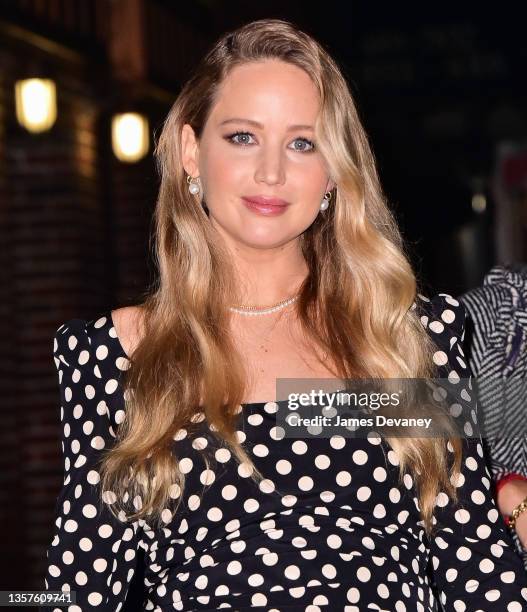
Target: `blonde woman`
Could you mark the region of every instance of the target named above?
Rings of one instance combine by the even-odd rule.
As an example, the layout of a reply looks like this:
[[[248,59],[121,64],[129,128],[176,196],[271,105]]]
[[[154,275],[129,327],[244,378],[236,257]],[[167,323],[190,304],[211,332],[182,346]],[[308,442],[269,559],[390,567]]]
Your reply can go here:
[[[438,375],[460,380],[469,376],[463,355],[464,310],[448,293],[427,298],[419,293],[397,226],[382,194],[372,153],[344,78],[327,52],[307,34],[281,20],[260,20],[219,39],[181,91],[167,119],[156,149],[162,179],[155,217],[159,280],[140,305],[102,313],[91,321],[71,319],[56,331],[54,351],[61,389],[65,480],[57,502],[56,534],[48,549],[47,589],[76,591],[76,603],[58,609],[120,611],[135,575],[143,575],[143,597],[125,605],[147,610],[381,610],[505,610],[527,610],[527,580],[489,492],[490,482],[479,438],[352,438],[329,436],[306,440],[285,438],[276,422],[276,381],[280,378],[423,378]]]

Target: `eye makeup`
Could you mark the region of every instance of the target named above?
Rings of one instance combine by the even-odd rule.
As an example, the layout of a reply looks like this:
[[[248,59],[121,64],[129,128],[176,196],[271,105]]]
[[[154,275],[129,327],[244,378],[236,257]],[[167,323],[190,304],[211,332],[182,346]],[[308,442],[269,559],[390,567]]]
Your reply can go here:
[[[234,140],[237,137],[244,136],[255,137],[250,132],[244,131],[237,131],[232,133],[225,136],[224,139],[233,144],[240,146],[250,146],[254,143],[246,142],[242,142]],[[315,145],[312,141],[304,137],[300,137],[293,140],[293,142],[299,141],[303,142],[311,148],[301,149],[294,148],[293,150],[297,151],[301,153],[312,153],[315,149]]]

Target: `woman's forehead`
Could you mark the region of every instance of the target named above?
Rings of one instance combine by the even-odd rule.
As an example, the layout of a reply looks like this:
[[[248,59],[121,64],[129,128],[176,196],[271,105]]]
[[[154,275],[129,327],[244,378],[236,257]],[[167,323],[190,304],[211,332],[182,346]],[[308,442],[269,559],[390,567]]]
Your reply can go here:
[[[258,121],[257,115],[263,118],[287,117],[288,124],[294,123],[312,125],[318,113],[320,100],[317,89],[310,77],[303,69],[285,62],[274,60],[266,60],[259,62],[250,62],[239,65],[232,69],[219,87],[211,115],[220,122],[233,117],[252,119]]]

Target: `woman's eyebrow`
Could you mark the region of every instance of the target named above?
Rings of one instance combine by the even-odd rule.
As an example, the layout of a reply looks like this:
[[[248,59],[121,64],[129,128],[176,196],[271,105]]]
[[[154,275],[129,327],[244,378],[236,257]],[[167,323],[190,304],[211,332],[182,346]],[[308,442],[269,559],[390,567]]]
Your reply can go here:
[[[218,124],[221,126],[232,123],[246,123],[263,130],[264,126],[260,123],[250,119],[234,117],[235,118],[230,118],[223,121]],[[300,130],[314,130],[314,127],[312,125],[302,124],[295,124],[287,126],[287,131]]]

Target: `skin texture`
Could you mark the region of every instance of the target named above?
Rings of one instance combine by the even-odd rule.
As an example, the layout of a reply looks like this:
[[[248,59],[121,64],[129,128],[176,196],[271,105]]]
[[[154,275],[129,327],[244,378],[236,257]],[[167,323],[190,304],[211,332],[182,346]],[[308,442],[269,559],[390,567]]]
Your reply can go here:
[[[325,193],[334,187],[326,164],[319,151],[303,139],[314,142],[314,131],[307,129],[288,129],[292,124],[314,126],[321,104],[316,88],[308,75],[298,67],[276,60],[267,60],[240,65],[232,70],[222,84],[199,141],[188,123],[183,128],[181,140],[183,165],[187,175],[200,178],[211,222],[231,253],[243,305],[272,305],[294,294],[309,271],[300,249],[300,236],[321,213],[320,205]],[[278,312],[258,317],[232,316],[231,333],[245,365],[248,377],[247,402],[276,400],[276,378],[332,378],[331,361],[324,354],[319,361],[319,348],[305,337],[292,305]],[[129,355],[141,337],[139,308],[131,306],[111,311],[118,338]],[[241,197],[263,195],[280,198],[291,203],[283,215],[267,217],[248,210]],[[224,121],[235,117],[257,121],[261,128],[246,122],[219,125]],[[229,137],[236,131],[249,132],[246,136]],[[201,205],[196,197],[196,207]]]
[[[320,103],[317,90],[307,73],[297,67],[278,60],[245,63],[234,68],[223,82],[199,142],[189,124],[184,126],[182,136],[183,165],[188,175],[200,177],[205,201],[210,212],[210,219],[232,253],[245,304],[265,305],[275,303],[292,294],[293,289],[308,273],[300,250],[299,237],[312,223],[320,212],[320,205],[325,192],[333,188],[325,161],[319,152],[303,139],[313,141],[314,131],[306,129],[287,129],[291,125],[300,124],[314,126]],[[240,198],[245,195],[265,195],[280,198],[291,203],[283,215],[266,218],[247,209]],[[261,128],[244,121],[221,126],[224,121],[235,117],[260,122]],[[228,137],[237,131],[249,132],[244,136]]]
[[[512,480],[505,484],[500,490],[497,497],[498,506],[502,514],[509,515],[516,506],[521,503],[524,498],[527,497],[527,482],[519,480]],[[515,529],[524,548],[527,548],[527,511],[520,514],[516,522]]]

